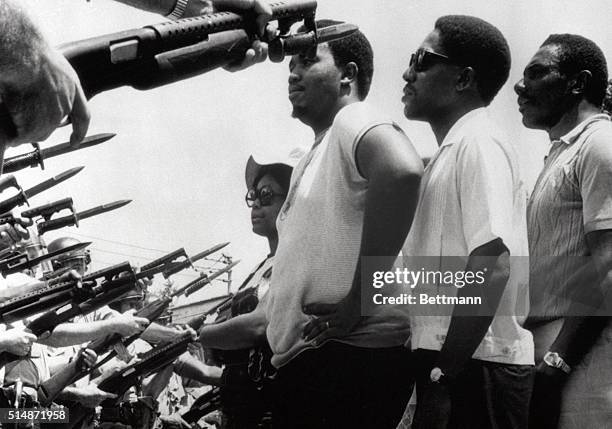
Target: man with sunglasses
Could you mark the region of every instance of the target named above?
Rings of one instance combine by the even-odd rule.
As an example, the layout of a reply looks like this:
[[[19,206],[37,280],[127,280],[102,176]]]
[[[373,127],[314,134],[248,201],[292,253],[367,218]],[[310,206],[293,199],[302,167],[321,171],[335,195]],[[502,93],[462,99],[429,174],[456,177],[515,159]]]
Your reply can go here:
[[[525,200],[514,151],[491,119],[486,108],[506,81],[510,67],[510,52],[506,40],[496,27],[478,18],[467,16],[443,16],[436,21],[435,27],[412,57],[404,76],[406,83],[402,100],[406,118],[429,122],[439,147],[428,165],[422,180],[418,205],[413,224],[403,249],[408,267],[414,269],[411,257],[423,257],[440,271],[463,271],[482,275],[483,283],[476,285],[419,284],[413,289],[416,294],[426,293],[429,297],[438,293],[457,298],[481,297],[481,304],[429,305],[411,317],[411,343],[416,367],[417,403],[412,429],[454,428],[526,428],[533,375],[533,345],[530,332],[522,328],[517,317],[520,298],[526,296],[527,279],[517,257],[526,255]]]
[[[361,317],[362,267],[367,267],[365,256],[379,256],[386,261],[377,268],[389,270],[411,225],[422,168],[422,162],[408,139],[392,121],[363,101],[369,92],[373,71],[373,54],[367,38],[359,31],[343,39],[319,45],[315,55],[293,55],[289,65],[288,93],[294,116],[313,130],[315,142],[294,170],[287,198],[278,218],[279,241],[266,309],[268,323],[267,336],[273,352],[272,364],[278,368],[277,383],[279,400],[275,408],[275,423],[284,428],[396,428],[412,389],[409,353],[402,345],[410,334],[404,307],[378,306],[372,315]],[[336,24],[332,21],[318,21],[318,28]],[[372,277],[367,273],[362,276],[368,292],[367,279]]]
[[[608,83],[607,65],[602,51],[594,42],[581,36],[568,34],[550,35],[526,66],[522,79],[514,86],[523,123],[527,128],[546,130],[552,144],[529,201],[527,214],[530,258],[530,312],[527,325],[534,335],[537,370],[531,408],[531,428],[607,428],[612,420],[612,331],[610,297],[612,262],[612,132],[610,117],[600,111]]]

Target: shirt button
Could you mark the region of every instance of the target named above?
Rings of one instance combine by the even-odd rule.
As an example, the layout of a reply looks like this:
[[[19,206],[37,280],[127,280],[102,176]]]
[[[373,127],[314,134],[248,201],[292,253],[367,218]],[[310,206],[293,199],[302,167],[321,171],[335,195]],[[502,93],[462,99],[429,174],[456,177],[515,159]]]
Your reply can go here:
[[[507,346],[505,346],[504,348],[503,346],[502,353],[505,355],[509,355],[511,352],[510,348]]]

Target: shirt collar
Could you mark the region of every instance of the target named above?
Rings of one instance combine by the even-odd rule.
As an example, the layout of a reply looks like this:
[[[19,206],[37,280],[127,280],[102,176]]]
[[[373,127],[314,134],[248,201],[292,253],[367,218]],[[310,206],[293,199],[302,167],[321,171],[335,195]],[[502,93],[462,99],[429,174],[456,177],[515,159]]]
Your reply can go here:
[[[554,140],[550,143],[554,144],[560,142],[570,145],[574,143],[583,132],[593,123],[597,121],[604,120],[610,120],[610,117],[604,113],[599,113],[601,114],[596,114],[586,119],[580,123],[570,131],[566,134],[562,136],[557,140]]]
[[[465,132],[466,124],[474,120],[482,115],[486,115],[487,111],[485,107],[481,107],[470,111],[457,120],[453,125],[447,134],[439,148],[459,142],[465,136]]]

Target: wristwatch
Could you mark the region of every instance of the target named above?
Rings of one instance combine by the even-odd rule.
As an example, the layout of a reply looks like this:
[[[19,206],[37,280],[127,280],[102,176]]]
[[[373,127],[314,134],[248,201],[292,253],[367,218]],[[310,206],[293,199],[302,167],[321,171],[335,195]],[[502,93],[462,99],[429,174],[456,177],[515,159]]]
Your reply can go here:
[[[430,378],[431,382],[438,383],[440,383],[443,377],[444,377],[444,373],[442,371],[439,367],[435,367],[431,370],[430,374]]]
[[[172,11],[165,17],[175,20],[181,19],[183,16],[189,0],[176,0],[176,2]]]
[[[557,368],[568,374],[571,372],[571,368],[563,359],[557,352],[552,352],[548,351],[543,358],[544,363],[551,367]]]

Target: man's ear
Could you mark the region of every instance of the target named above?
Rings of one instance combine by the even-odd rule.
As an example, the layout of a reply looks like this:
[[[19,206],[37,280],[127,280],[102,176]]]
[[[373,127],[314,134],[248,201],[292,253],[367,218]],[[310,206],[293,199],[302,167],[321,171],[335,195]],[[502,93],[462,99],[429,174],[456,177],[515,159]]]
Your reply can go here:
[[[585,92],[588,84],[592,78],[592,73],[588,70],[581,70],[569,83],[569,90],[572,95],[583,95]]]
[[[456,89],[459,91],[464,91],[472,86],[476,89],[475,70],[471,67],[464,67],[461,71],[457,76],[456,83]]]
[[[349,85],[353,82],[356,82],[358,73],[358,68],[357,64],[353,62],[349,62],[344,66],[341,80],[341,84],[345,85]]]

